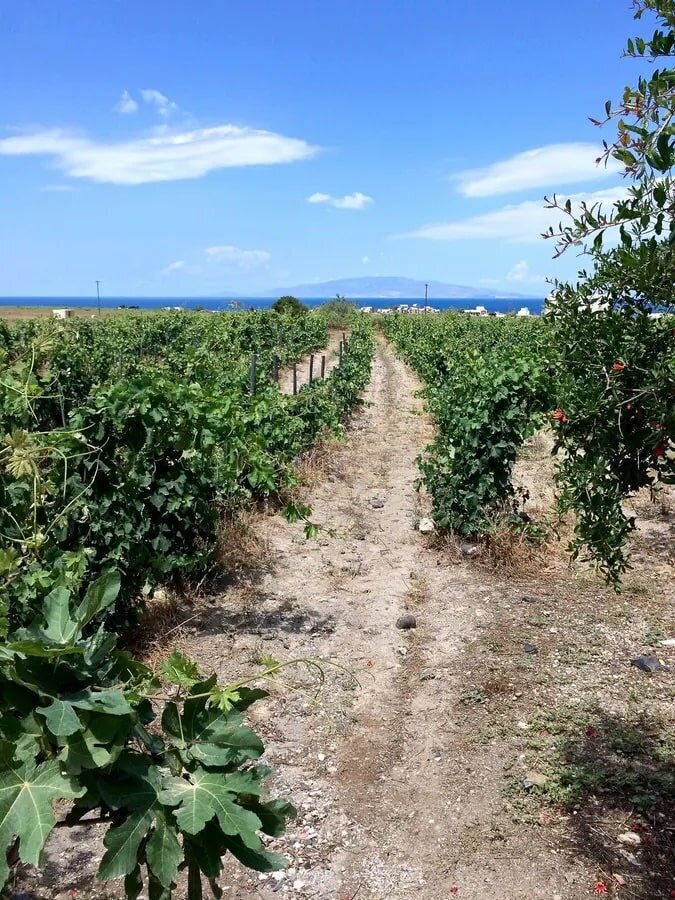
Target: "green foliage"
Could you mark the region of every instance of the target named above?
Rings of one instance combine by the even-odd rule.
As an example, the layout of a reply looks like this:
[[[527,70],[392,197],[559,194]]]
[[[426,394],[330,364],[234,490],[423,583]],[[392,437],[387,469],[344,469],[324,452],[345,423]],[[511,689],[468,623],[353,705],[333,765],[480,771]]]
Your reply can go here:
[[[563,506],[576,512],[577,522],[573,553],[578,554],[583,547],[616,586],[628,565],[623,545],[635,522],[623,509],[625,498],[641,487],[675,482],[675,344],[673,291],[675,271],[675,124],[674,67],[655,67],[633,87],[626,88],[618,108],[607,102],[605,122],[617,121],[616,141],[606,145],[606,154],[621,162],[629,185],[625,196],[608,210],[595,207],[575,213],[570,204],[550,203],[567,214],[570,222],[546,233],[558,239],[558,253],[582,244],[593,260],[592,272],[580,272],[578,284],[557,284],[550,308],[555,326],[559,369],[558,410],[555,419],[557,445],[564,450],[559,476]],[[636,38],[628,41],[625,55],[654,61],[675,55],[675,4],[670,0],[638,0],[635,18],[654,13],[657,27],[650,39]],[[614,229],[619,245],[609,251],[603,250],[603,236]],[[659,319],[649,314],[655,308],[664,315]]]
[[[187,868],[190,900],[201,897],[202,875],[214,885],[228,851],[247,866],[268,872],[285,864],[283,859],[266,850],[259,834],[279,835],[294,811],[288,802],[262,800],[263,783],[270,771],[255,762],[264,751],[260,739],[243,722],[243,711],[266,693],[241,686],[219,687],[214,676],[202,680],[195,665],[174,652],[158,677],[115,647],[116,635],[94,624],[114,602],[120,579],[113,572],[92,583],[82,602],[74,602],[68,590],[58,587],[47,596],[43,613],[27,627],[12,632],[0,647],[0,885],[7,881],[6,851],[16,846],[20,860],[38,866],[46,838],[55,825],[54,800],[74,801],[65,823],[87,825],[83,817],[95,809],[109,826],[104,842],[106,849],[98,874],[102,880],[124,877],[128,897],[136,897],[145,881],[151,896],[170,898],[179,872]]]
[[[22,861],[38,865],[45,840],[55,824],[53,801],[72,800],[72,810],[62,825],[84,824],[93,809],[109,827],[99,878],[124,878],[127,897],[138,897],[145,884],[151,898],[170,898],[179,872],[186,869],[190,900],[201,898],[204,877],[218,896],[217,879],[228,851],[246,866],[269,872],[285,862],[266,850],[259,834],[280,835],[293,809],[287,802],[261,799],[268,770],[256,763],[264,746],[242,717],[246,707],[266,694],[241,684],[220,687],[214,677],[203,679],[194,663],[173,652],[156,675],[116,648],[116,629],[131,624],[141,595],[154,584],[207,567],[215,540],[219,515],[259,497],[279,494],[293,479],[294,459],[327,429],[338,430],[368,380],[373,348],[372,330],[366,321],[354,326],[340,368],[291,397],[282,395],[271,378],[275,358],[284,362],[326,342],[326,320],[311,314],[293,319],[272,313],[208,317],[180,316],[108,320],[58,332],[34,323],[7,334],[6,349],[0,349],[0,536],[0,578],[0,848],[0,888],[7,878],[6,851],[13,850]],[[248,366],[251,349],[258,353],[260,384],[256,394],[249,393]],[[316,530],[307,507],[292,509],[310,536]],[[262,677],[271,677],[281,666],[270,658]]]
[[[340,295],[336,295],[335,299],[322,304],[318,309],[318,313],[326,319],[330,327],[345,328],[349,326],[354,318],[358,313],[358,307],[353,301],[349,301]]]
[[[272,305],[272,309],[281,314],[288,315],[299,315],[308,312],[308,307],[292,295],[284,295],[275,301]]]
[[[453,315],[430,318],[395,316],[387,320],[385,328],[405,357],[424,379],[430,408],[437,425],[437,436],[420,461],[423,480],[433,499],[433,516],[439,526],[463,535],[478,535],[490,530],[496,513],[516,506],[511,476],[518,448],[543,421],[543,414],[549,407],[551,394],[546,327],[538,320],[500,319],[473,319]]]
[[[347,411],[355,404],[369,374],[373,335],[366,323],[354,329],[342,368],[291,397],[281,395],[271,379],[272,358],[282,356],[276,342],[284,335],[295,356],[326,338],[326,322],[313,314],[292,320],[272,313],[206,317],[179,316],[136,318],[136,330],[129,330],[125,319],[102,320],[100,335],[92,324],[90,356],[83,356],[69,332],[64,343],[56,342],[54,333],[28,330],[14,337],[14,353],[1,358],[0,481],[0,573],[7,581],[0,612],[0,630],[8,614],[14,625],[25,623],[40,607],[47,592],[61,584],[77,592],[107,567],[114,566],[122,575],[120,597],[114,611],[119,626],[131,622],[141,598],[154,584],[206,570],[214,546],[219,515],[259,497],[278,495],[293,479],[293,462],[325,429],[338,430]],[[215,351],[231,332],[235,344],[243,331],[259,350],[261,381],[256,395],[248,393],[248,352],[220,360]],[[134,357],[146,326],[154,339],[163,334],[162,357]],[[103,379],[101,358],[107,345],[109,357],[118,360],[109,382]],[[61,387],[68,377],[71,390],[67,396]],[[198,337],[206,346],[192,345]]]
[[[240,684],[219,687],[214,676],[204,680],[194,663],[173,652],[156,675],[116,648],[118,629],[132,624],[141,597],[154,584],[207,568],[215,541],[219,515],[260,497],[280,494],[294,479],[295,458],[327,429],[338,431],[368,380],[373,349],[373,331],[365,320],[354,326],[340,368],[291,397],[282,395],[271,377],[275,359],[283,363],[327,342],[326,320],[312,314],[295,318],[271,313],[222,316],[151,316],[109,320],[59,329],[35,322],[1,335],[7,346],[0,348],[0,579],[0,855],[0,889],[7,878],[6,850],[37,866],[45,840],[55,824],[53,801],[73,801],[64,825],[86,824],[85,816],[95,809],[109,826],[99,878],[124,878],[127,897],[137,898],[145,885],[150,898],[170,898],[179,872],[187,870],[189,900],[200,898],[205,877],[218,897],[216,881],[226,852],[248,867],[270,872],[285,861],[266,850],[259,834],[280,835],[293,809],[287,802],[261,799],[268,770],[256,763],[264,746],[243,720],[244,709],[266,693]],[[258,355],[259,390],[249,392],[248,368],[251,351]],[[307,507],[292,509],[310,537],[316,530]],[[268,658],[262,677],[272,677],[281,665]]]
[[[660,482],[675,482],[675,343],[672,320],[651,318],[636,283],[632,302],[626,306],[626,271],[618,284],[617,250],[598,259],[595,273],[575,287],[560,285],[552,318],[555,324],[560,356],[558,387],[559,409],[554,421],[557,448],[562,448],[558,476],[563,506],[577,513],[573,553],[578,556],[583,547],[615,584],[628,564],[623,547],[634,521],[622,506],[626,496],[643,487],[656,488]],[[602,296],[607,308],[598,310],[596,297]]]

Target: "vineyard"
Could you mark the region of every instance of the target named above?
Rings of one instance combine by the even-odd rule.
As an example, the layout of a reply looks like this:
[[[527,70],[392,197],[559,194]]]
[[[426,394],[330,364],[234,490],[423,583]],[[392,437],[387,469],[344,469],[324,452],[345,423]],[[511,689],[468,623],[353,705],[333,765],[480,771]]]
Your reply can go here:
[[[512,511],[511,525],[516,523],[519,504],[510,479],[518,450],[526,438],[545,422],[545,415],[554,408],[554,383],[550,345],[550,330],[542,320],[503,319],[482,321],[456,315],[420,322],[399,316],[387,323],[387,333],[426,384],[430,409],[437,425],[437,435],[420,463],[424,482],[433,499],[433,515],[438,526],[466,536],[483,535],[499,524],[500,514]]]
[[[2,163],[14,165],[21,214],[8,217],[7,284],[25,286],[55,266],[51,285],[64,285],[67,260],[83,261],[71,284],[115,261],[138,284],[157,284],[142,267],[181,246],[185,258],[155,266],[162,285],[209,285],[238,274],[248,285],[285,268],[321,272],[354,255],[345,240],[385,261],[384,238],[371,223],[397,222],[396,251],[416,239],[482,241],[474,266],[495,251],[481,284],[543,284],[534,255],[496,271],[540,226],[556,259],[570,250],[586,259],[575,280],[550,280],[542,316],[435,310],[427,295],[478,296],[454,285],[380,276],[331,282],[391,299],[404,294],[382,285],[424,285],[425,306],[361,307],[341,296],[313,310],[288,293],[266,311],[142,310],[123,304],[104,317],[97,279],[97,311],[65,308],[27,320],[19,306],[0,319],[0,900],[276,900],[441,900],[574,900],[603,894],[616,900],[675,898],[675,174],[675,0],[633,0],[634,20],[651,19],[644,36],[628,38],[623,53],[642,73],[591,124],[616,130],[593,147],[567,129],[569,99],[604,74],[603,39],[615,29],[609,10],[563,10],[594,25],[542,49],[564,96],[548,125],[524,55],[511,70],[513,34],[526,46],[526,26],[502,31],[500,16],[455,16],[453,38],[467,48],[478,29],[498,40],[508,121],[492,129],[489,152],[467,139],[461,158],[481,160],[478,168],[446,174],[473,213],[411,230],[403,219],[413,171],[416,220],[423,221],[424,167],[431,197],[437,200],[440,127],[427,129],[424,142],[401,140],[367,194],[311,193],[304,208],[312,223],[358,222],[301,248],[303,217],[270,168],[323,154],[323,179],[333,158],[340,115],[368,153],[358,103],[326,103],[303,141],[304,112],[293,116],[295,137],[242,124],[209,126],[158,90],[124,91],[114,110],[147,124],[135,139],[61,127],[12,132],[0,140]],[[300,67],[285,79],[277,57],[259,73],[281,72],[280,128],[296,90],[318,87],[302,73],[303,55],[320,45],[312,12],[283,11],[267,37]],[[379,83],[391,87],[398,21],[406,44],[429,40],[430,29],[396,8],[382,52],[369,40],[366,116],[377,107],[378,148],[388,120]],[[119,235],[69,245],[67,211],[86,210],[104,184],[114,225],[142,211],[125,266]],[[214,211],[225,184],[250,244],[199,247],[195,213],[205,196]],[[406,105],[418,95],[420,122],[443,64],[454,62],[453,97],[473,72],[443,41],[422,87],[409,79],[396,96],[392,133],[402,133]],[[170,61],[188,50],[193,27],[208,28],[213,10],[173,28],[170,8],[143,47]],[[57,54],[45,69],[83,105],[88,94],[58,70],[58,40],[31,32],[47,15],[10,27],[9,63],[22,38]],[[284,197],[293,233],[281,254],[261,202]],[[366,11],[354,38],[341,33],[355,86],[364,54],[350,52],[372,24]],[[171,208],[171,240],[146,241],[154,214]],[[58,183],[44,185],[27,174],[44,156]],[[198,46],[219,53],[212,89],[223,71],[220,44],[210,31]],[[86,52],[102,39],[103,13],[87,31]],[[533,121],[551,144],[521,145]],[[242,9],[230,15],[232,47],[239,41]],[[176,205],[162,199],[173,181],[184,182]],[[567,192],[538,199],[525,191],[556,187]],[[241,76],[251,52],[229,60]],[[39,228],[26,228],[39,198]],[[322,243],[335,258],[309,258]],[[443,3],[424,13],[433,24]],[[79,177],[90,189],[70,194]],[[208,191],[189,187],[210,176]]]
[[[626,415],[612,476],[595,485],[586,475],[594,451],[574,452],[629,403],[647,409],[644,363],[659,358],[672,339],[671,320],[635,316],[632,329],[606,329],[613,313],[584,319],[586,341],[606,341],[593,366],[580,348],[577,374],[560,351],[560,336],[569,325],[562,310],[540,319],[390,316],[378,325],[353,313],[336,357],[322,375],[285,394],[279,373],[310,353],[325,354],[330,332],[325,315],[261,313],[141,315],[60,324],[29,320],[2,331],[1,572],[4,581],[0,657],[0,838],[8,856],[0,877],[6,881],[24,865],[40,866],[45,843],[54,830],[105,827],[96,876],[106,883],[123,879],[125,896],[200,898],[205,881],[216,895],[230,856],[265,877],[289,864],[283,831],[302,814],[291,805],[302,786],[280,785],[290,799],[266,799],[270,769],[258,762],[266,746],[250,724],[253,708],[274,692],[282,731],[292,731],[305,715],[292,697],[277,697],[287,663],[256,649],[254,667],[246,659],[246,631],[231,647],[231,665],[207,633],[171,648],[150,666],[132,657],[133,631],[158,591],[178,596],[223,568],[215,557],[222,528],[263,503],[288,530],[287,572],[270,572],[268,590],[293,592],[304,583],[315,597],[335,590],[344,559],[372,559],[367,575],[349,565],[348,603],[361,626],[358,638],[348,628],[343,604],[331,604],[334,638],[318,645],[314,632],[284,657],[325,682],[327,665],[353,672],[366,659],[398,652],[385,626],[391,602],[418,613],[421,596],[397,585],[416,584],[444,592],[453,581],[428,571],[412,527],[429,505],[436,540],[451,539],[480,554],[509,533],[542,561],[564,517],[572,528],[572,551],[586,545],[605,579],[619,588],[634,524],[622,502],[638,487],[670,479],[672,434],[669,416]],[[331,435],[343,436],[346,417],[358,407],[365,390],[368,430],[354,446],[354,472],[310,496],[298,488],[303,454]],[[542,434],[552,438],[560,505],[543,517],[529,515],[531,498],[516,476],[532,439]],[[392,688],[384,667],[358,705],[386,709]],[[628,470],[619,463],[635,445],[665,449]],[[283,620],[285,604],[268,612],[265,591],[259,598],[260,615]],[[399,726],[383,711],[375,743]],[[621,530],[588,530],[600,511]],[[667,370],[657,372],[658,391],[673,391]],[[419,386],[425,407],[405,412]],[[383,551],[376,535],[387,521]],[[231,600],[225,595],[216,601],[225,612]],[[587,489],[575,495],[581,471]],[[315,741],[323,728],[319,721],[310,730]],[[313,688],[301,678],[300,697]],[[414,669],[403,668],[404,686]],[[383,598],[372,600],[373,583]]]
[[[144,603],[156,585],[176,586],[209,571],[220,523],[261,498],[279,502],[293,482],[297,458],[322,436],[338,430],[368,381],[373,345],[372,328],[364,321],[355,322],[341,353],[339,366],[290,397],[281,394],[274,378],[279,366],[326,344],[327,322],[319,315],[292,317],[261,313],[216,316],[156,315],[54,325],[34,321],[2,332],[0,520],[1,549],[0,746],[0,881],[5,883],[9,871],[5,859],[38,865],[46,837],[55,825],[53,800],[73,800],[67,823],[74,826],[94,808],[109,826],[99,878],[125,878],[127,896],[137,896],[145,880],[151,897],[168,896],[179,870],[186,869],[191,898],[200,895],[201,874],[214,883],[226,852],[263,871],[279,867],[282,859],[266,852],[257,833],[279,834],[293,808],[283,801],[260,801],[266,768],[249,764],[263,753],[262,742],[243,722],[243,711],[265,692],[239,684],[221,687],[180,654],[172,654],[157,673],[115,647],[141,617]],[[306,512],[291,503],[288,517],[303,520]]]

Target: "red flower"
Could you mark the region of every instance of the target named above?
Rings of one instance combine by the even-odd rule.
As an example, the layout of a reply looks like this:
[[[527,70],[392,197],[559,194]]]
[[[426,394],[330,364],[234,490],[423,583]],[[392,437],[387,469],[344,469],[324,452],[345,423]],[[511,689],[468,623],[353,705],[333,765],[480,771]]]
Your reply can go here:
[[[670,893],[670,897],[675,897],[675,889],[672,889]]]
[[[663,457],[665,453],[665,445],[659,445],[654,448],[653,449],[653,455],[657,457]]]
[[[587,738],[592,739],[597,738],[599,733],[596,728],[592,726],[588,726],[585,733]]]
[[[602,894],[606,894],[608,891],[606,884],[602,881],[597,881],[594,887],[594,893],[599,895]]]
[[[372,667],[373,665],[373,660],[367,660],[366,665],[368,667]]]
[[[611,370],[616,373],[619,373],[623,371],[626,367],[624,363],[620,362],[614,362],[611,367]]]
[[[449,893],[455,895],[453,894],[458,894],[459,890],[458,886],[454,885],[449,889]]]
[[[558,423],[563,424],[568,421],[567,417],[562,409],[558,408],[552,414],[552,419]]]

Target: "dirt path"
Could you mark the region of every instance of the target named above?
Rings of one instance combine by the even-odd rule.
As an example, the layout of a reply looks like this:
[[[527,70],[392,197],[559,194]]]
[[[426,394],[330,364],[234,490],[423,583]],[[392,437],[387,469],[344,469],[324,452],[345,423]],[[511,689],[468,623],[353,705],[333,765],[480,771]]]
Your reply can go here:
[[[325,348],[314,353],[313,378],[317,381],[321,376],[322,357],[325,357],[325,375],[327,376],[338,363],[339,355],[339,345],[345,333],[342,329],[330,328],[328,343]],[[310,369],[310,355],[308,355],[297,361],[296,366],[297,390],[309,383]],[[293,365],[282,367],[279,373],[279,386],[282,393],[293,394]]]
[[[316,541],[306,542],[299,530],[275,516],[265,520],[272,568],[249,594],[220,598],[209,623],[200,623],[187,649],[206,663],[222,660],[218,673],[226,678],[242,671],[264,651],[280,659],[309,657],[335,660],[359,675],[360,691],[348,677],[329,670],[319,709],[297,694],[281,694],[253,712],[256,724],[266,738],[269,761],[277,773],[273,792],[291,797],[301,813],[278,847],[293,860],[287,873],[257,878],[232,867],[227,897],[288,896],[324,898],[442,898],[461,883],[463,897],[497,900],[558,896],[571,899],[582,896],[573,867],[566,863],[563,878],[560,858],[529,828],[515,830],[502,794],[504,760],[497,749],[477,746],[461,699],[467,669],[466,646],[492,619],[491,603],[509,598],[509,590],[497,581],[482,582],[468,564],[449,568],[416,529],[420,500],[414,486],[418,475],[416,458],[432,434],[431,424],[416,393],[420,384],[384,339],[380,339],[363,410],[354,418],[347,441],[336,449],[322,483],[308,492],[314,519],[329,528]],[[399,631],[395,621],[406,611],[418,617],[416,630]],[[519,711],[513,703],[514,726]]]
[[[305,541],[301,528],[276,515],[256,517],[251,534],[258,533],[264,548],[259,563],[226,592],[206,598],[188,612],[177,646],[226,682],[251,672],[266,653],[280,660],[324,659],[326,680],[317,705],[309,693],[279,689],[250,713],[267,746],[266,759],[273,769],[272,795],[290,798],[300,813],[283,838],[271,844],[292,860],[284,872],[256,875],[228,860],[222,886],[229,899],[285,897],[325,900],[440,900],[456,894],[462,900],[576,900],[593,896],[599,883],[618,900],[649,900],[669,896],[675,881],[666,808],[673,777],[664,736],[674,693],[670,671],[651,677],[628,665],[630,658],[672,631],[674,564],[666,536],[675,526],[675,514],[652,512],[635,540],[650,540],[650,553],[620,600],[582,568],[570,568],[563,548],[548,547],[519,575],[508,547],[509,577],[439,548],[415,528],[426,501],[416,493],[417,457],[433,433],[414,376],[384,339],[379,337],[371,381],[342,442],[329,446],[303,497],[313,508],[312,519],[324,526],[317,540]],[[74,848],[62,831],[50,840],[45,867],[29,897],[120,898],[120,885],[97,887],[93,877],[102,846],[89,838]],[[574,810],[544,802],[525,780],[535,771],[574,795]],[[525,476],[547,471],[548,450],[532,441],[524,456]],[[629,827],[642,829],[643,845],[628,850],[616,838]],[[404,612],[416,616],[417,628],[403,631],[395,623]],[[642,795],[650,805],[650,818],[634,821]],[[657,646],[675,669],[675,650]]]

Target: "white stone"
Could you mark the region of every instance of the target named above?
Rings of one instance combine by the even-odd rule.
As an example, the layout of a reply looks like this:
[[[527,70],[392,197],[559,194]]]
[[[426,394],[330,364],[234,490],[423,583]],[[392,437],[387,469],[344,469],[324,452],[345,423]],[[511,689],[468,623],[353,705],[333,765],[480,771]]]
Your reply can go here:
[[[635,832],[628,831],[617,836],[617,841],[630,846],[639,846],[642,842],[640,835]]]

